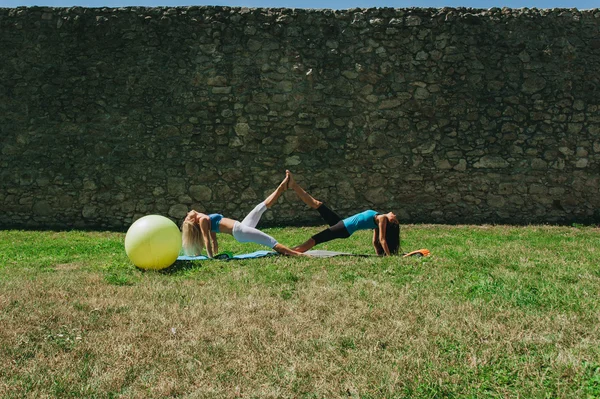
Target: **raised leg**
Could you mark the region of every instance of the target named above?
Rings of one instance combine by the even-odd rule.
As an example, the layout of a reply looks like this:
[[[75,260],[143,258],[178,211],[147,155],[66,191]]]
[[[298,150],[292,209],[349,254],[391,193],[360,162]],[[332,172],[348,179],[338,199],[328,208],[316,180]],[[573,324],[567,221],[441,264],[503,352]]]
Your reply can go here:
[[[290,171],[286,169],[286,176],[289,180],[289,187],[292,188],[299,198],[307,205],[313,209],[317,209],[318,207],[322,205],[322,202],[314,198],[309,194],[300,186],[296,183]]]
[[[241,224],[247,226],[254,228],[256,227],[267,208],[264,202],[260,202],[242,221]]]
[[[278,199],[288,187],[289,181],[289,176],[286,172],[286,176],[274,192],[267,197],[264,202],[267,208],[271,208],[276,202]]]

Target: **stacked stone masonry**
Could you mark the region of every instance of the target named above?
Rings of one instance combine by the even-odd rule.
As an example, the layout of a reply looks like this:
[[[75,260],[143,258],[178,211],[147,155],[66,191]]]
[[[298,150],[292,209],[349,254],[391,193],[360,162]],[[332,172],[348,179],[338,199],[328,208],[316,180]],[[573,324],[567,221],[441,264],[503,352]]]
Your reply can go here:
[[[32,8],[0,9],[0,227],[126,229],[136,218],[148,214],[163,214],[178,222],[190,208],[241,218],[278,185],[288,168],[309,191],[345,216],[368,208],[396,212],[404,223],[600,223],[600,10],[552,9],[352,9],[344,11],[207,7],[91,9],[90,8]],[[289,192],[264,217],[265,224],[321,223],[315,214]]]

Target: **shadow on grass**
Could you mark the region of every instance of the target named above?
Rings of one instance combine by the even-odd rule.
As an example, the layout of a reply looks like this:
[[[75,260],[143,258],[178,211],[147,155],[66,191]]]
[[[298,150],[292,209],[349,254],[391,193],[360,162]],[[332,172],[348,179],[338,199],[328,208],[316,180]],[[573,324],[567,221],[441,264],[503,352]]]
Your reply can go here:
[[[184,260],[178,260],[170,266],[166,268],[159,270],[154,270],[141,268],[136,266],[136,269],[142,272],[156,272],[162,274],[171,275],[190,270],[199,269],[202,265],[200,261],[194,260],[196,261]]]
[[[167,275],[175,274],[189,270],[198,269],[202,267],[202,263],[197,260],[193,261],[187,260],[177,260],[174,264],[160,271],[163,274],[169,274]]]

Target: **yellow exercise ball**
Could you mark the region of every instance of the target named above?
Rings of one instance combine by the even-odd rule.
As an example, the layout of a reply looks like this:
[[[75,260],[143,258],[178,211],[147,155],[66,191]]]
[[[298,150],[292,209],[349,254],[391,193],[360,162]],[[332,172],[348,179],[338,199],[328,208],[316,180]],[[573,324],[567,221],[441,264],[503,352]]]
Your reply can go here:
[[[182,239],[180,230],[174,222],[164,216],[156,215],[149,215],[141,218],[134,222],[127,231],[125,239],[125,249],[127,255],[134,265],[140,268],[147,269],[158,270],[163,269],[173,264],[176,260],[180,252],[182,245]]]

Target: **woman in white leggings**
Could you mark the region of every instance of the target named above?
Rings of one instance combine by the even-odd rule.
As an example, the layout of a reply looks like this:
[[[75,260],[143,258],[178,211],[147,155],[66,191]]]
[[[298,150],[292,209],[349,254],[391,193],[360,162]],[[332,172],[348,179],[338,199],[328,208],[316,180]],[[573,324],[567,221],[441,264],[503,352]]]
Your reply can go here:
[[[264,212],[273,205],[286,189],[289,181],[289,176],[286,177],[274,192],[252,210],[241,222],[225,217],[219,214],[204,214],[193,210],[189,212],[183,222],[182,229],[183,248],[185,254],[194,256],[201,254],[203,248],[206,248],[207,255],[211,258],[218,253],[218,244],[216,233],[222,233],[231,234],[239,243],[252,242],[266,246],[284,255],[305,255],[279,243],[272,237],[255,228]]]

